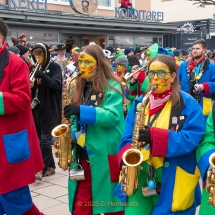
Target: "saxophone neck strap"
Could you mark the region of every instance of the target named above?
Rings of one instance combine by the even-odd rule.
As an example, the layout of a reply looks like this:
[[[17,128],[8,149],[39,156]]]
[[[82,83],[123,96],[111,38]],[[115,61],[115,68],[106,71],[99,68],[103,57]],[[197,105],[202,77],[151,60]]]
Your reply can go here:
[[[147,124],[149,127],[153,127],[152,126],[160,114],[163,109],[162,107],[160,110],[156,112],[152,120],[150,120],[151,118],[152,117],[148,116],[148,120]]]

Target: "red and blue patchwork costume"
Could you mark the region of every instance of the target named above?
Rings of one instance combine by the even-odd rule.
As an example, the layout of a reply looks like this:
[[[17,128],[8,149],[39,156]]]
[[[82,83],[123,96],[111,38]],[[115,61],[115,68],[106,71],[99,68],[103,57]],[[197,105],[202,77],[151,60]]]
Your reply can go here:
[[[34,205],[32,201],[28,185],[35,182],[35,174],[43,168],[43,163],[37,135],[33,119],[31,108],[31,100],[30,87],[29,72],[26,64],[21,58],[11,53],[6,49],[7,45],[6,44],[0,48],[0,138],[0,160],[1,164],[0,169],[0,215],[4,214],[11,215],[25,214],[26,215],[37,215],[42,214]]]

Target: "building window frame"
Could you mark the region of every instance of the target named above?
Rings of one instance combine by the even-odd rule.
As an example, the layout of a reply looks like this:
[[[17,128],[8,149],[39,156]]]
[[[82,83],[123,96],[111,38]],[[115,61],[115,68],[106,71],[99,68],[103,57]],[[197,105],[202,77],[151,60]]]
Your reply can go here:
[[[55,0],[57,1],[51,0],[47,0],[47,3],[50,4],[55,4],[59,5],[70,6],[69,2],[64,2],[60,0]]]
[[[57,1],[53,0],[47,0],[47,3],[50,4],[54,4],[61,5],[70,6],[69,2],[64,2],[60,0],[55,0]],[[111,2],[111,6],[110,7],[106,6],[98,6],[98,8],[96,9],[107,10],[115,10],[115,1],[114,0],[110,0]],[[133,1],[135,0],[131,0]]]
[[[106,6],[98,6],[98,8],[96,9],[107,10],[115,10],[115,1],[113,0],[111,0],[111,6],[110,7]]]

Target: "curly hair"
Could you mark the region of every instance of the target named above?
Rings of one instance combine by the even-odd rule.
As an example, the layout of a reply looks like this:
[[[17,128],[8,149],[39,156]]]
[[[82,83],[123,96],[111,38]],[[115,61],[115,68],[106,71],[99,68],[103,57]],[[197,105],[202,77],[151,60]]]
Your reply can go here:
[[[4,40],[5,40],[8,34],[8,27],[4,21],[4,20],[0,18],[0,35],[3,36]]]

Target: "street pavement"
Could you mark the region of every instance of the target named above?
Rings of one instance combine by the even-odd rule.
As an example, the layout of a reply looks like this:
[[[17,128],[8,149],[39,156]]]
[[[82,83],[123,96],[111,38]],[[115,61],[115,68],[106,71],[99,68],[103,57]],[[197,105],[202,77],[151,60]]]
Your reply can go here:
[[[37,181],[33,184],[30,185],[31,194],[33,199],[33,201],[35,204],[40,210],[42,212],[46,215],[71,215],[68,208],[68,189],[67,191],[68,183],[68,171],[64,171],[58,167],[57,162],[58,164],[58,160],[59,159],[55,158],[56,168],[56,173],[53,175],[47,177],[43,177],[42,181]],[[196,215],[198,215],[198,207],[197,210]]]
[[[42,181],[37,181],[29,186],[30,188],[32,197],[35,204],[40,210],[42,212],[46,215],[71,215],[68,208],[68,188],[67,190],[68,184],[68,171],[64,171],[58,167],[57,162],[58,164],[58,159],[55,158],[56,168],[56,173],[53,175],[47,177],[43,177]]]

